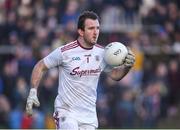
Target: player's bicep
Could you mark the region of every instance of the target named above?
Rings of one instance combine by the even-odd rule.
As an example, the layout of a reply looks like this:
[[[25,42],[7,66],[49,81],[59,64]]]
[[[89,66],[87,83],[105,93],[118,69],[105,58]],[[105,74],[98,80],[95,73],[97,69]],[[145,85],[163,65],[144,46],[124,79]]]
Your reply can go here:
[[[129,72],[130,68],[126,67],[127,68],[124,68],[120,66],[119,67],[115,67],[107,74],[114,80],[119,81],[120,80]]]
[[[42,68],[40,69],[44,71],[48,70],[48,68],[44,62],[45,61],[41,60],[37,63],[38,68]]]
[[[112,78],[110,79],[117,80],[117,76],[118,70],[113,68],[106,74],[110,77]]]
[[[52,52],[47,56],[43,59],[44,63],[45,64],[47,68],[52,68],[58,66],[62,64],[62,58],[63,60],[61,50],[62,49],[58,48]]]

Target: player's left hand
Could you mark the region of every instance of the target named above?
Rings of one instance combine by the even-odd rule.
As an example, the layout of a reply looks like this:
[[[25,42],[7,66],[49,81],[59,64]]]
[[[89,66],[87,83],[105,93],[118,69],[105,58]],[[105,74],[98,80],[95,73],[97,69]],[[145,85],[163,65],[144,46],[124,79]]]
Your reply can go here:
[[[130,68],[134,65],[135,61],[135,57],[134,53],[129,49],[131,48],[128,48],[128,53],[125,59],[123,66],[126,67],[130,67]]]

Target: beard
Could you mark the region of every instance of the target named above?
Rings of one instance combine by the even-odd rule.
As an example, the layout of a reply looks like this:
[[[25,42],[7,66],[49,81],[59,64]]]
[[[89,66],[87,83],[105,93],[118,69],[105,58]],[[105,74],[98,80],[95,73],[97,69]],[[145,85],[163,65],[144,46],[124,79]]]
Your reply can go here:
[[[98,40],[92,41],[93,40],[84,39],[85,42],[89,45],[95,45],[97,41]]]

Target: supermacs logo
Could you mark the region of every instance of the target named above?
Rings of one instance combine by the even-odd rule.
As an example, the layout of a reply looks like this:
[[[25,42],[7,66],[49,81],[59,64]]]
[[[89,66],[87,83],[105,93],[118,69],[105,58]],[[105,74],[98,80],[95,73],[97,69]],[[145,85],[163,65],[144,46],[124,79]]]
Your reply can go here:
[[[80,67],[75,67],[77,68],[74,68],[70,74],[71,75],[76,75],[80,77],[85,76],[96,76],[97,74],[101,72],[101,68],[100,67],[96,69],[82,70],[81,71]]]

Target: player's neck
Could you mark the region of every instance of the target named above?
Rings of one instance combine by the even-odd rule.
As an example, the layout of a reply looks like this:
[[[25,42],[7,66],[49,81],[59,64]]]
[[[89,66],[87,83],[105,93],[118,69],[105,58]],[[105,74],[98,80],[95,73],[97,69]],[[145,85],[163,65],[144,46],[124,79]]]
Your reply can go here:
[[[77,39],[81,47],[87,49],[92,49],[94,45],[86,42],[85,41],[82,37],[78,37],[78,39]]]

